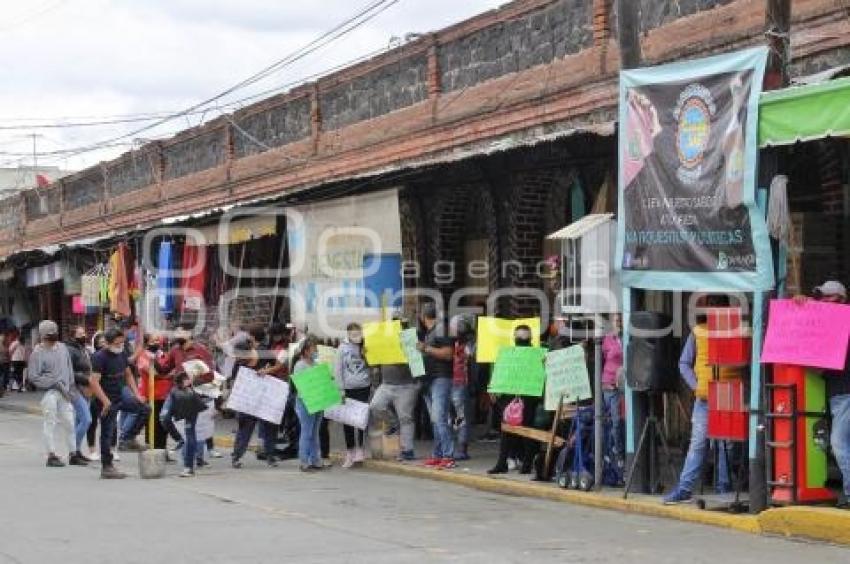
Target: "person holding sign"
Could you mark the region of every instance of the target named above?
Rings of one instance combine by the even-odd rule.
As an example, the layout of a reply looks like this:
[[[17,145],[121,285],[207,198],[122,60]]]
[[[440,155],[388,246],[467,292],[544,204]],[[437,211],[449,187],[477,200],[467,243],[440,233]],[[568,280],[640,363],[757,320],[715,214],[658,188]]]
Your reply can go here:
[[[473,321],[464,315],[456,315],[449,322],[449,334],[455,339],[453,357],[453,381],[451,398],[455,416],[454,427],[457,432],[457,445],[455,451],[455,460],[469,460],[468,447],[470,432],[470,425],[469,421],[471,413],[470,388],[470,383],[471,362],[474,357],[474,337],[475,333]]]
[[[487,474],[504,474],[508,472],[508,458],[519,458],[521,462],[520,474],[531,474],[534,456],[539,447],[535,441],[507,433],[501,433],[498,459],[494,467],[488,470]],[[522,426],[533,427],[535,415],[540,401],[540,397],[525,397],[521,400],[522,406]],[[527,325],[518,325],[514,332],[514,347],[532,347],[532,329]],[[512,398],[509,396],[502,396],[497,400],[501,407],[500,411],[504,413]]]
[[[433,428],[434,444],[432,457],[425,461],[425,466],[448,469],[456,467],[454,459],[454,440],[449,422],[449,413],[451,401],[454,344],[452,339],[446,336],[445,324],[441,321],[435,304],[427,303],[423,307],[420,319],[424,332],[424,337],[417,347],[423,355],[424,359],[428,389],[425,397]]]
[[[850,354],[846,355],[844,371],[828,371],[824,373],[827,386],[827,396],[832,417],[831,444],[832,450],[843,479],[842,494],[839,498],[838,507],[842,509],[850,509]],[[827,303],[847,304],[847,291],[842,283],[835,281],[828,281],[814,289],[814,300]],[[803,296],[797,296],[794,301],[801,305],[808,299]]]
[[[339,346],[339,360],[336,366],[336,377],[344,391],[346,397],[368,404],[371,390],[371,380],[368,367],[363,350],[363,336],[362,327],[356,323],[350,323],[347,327],[347,339]],[[348,469],[357,463],[361,463],[365,460],[364,441],[364,431],[345,424],[343,427],[346,446],[346,457],[341,467]]]
[[[618,463],[622,462],[624,458],[623,445],[621,439],[621,422],[620,413],[622,398],[621,384],[624,360],[621,336],[622,328],[622,321],[619,314],[612,314],[610,319],[611,325],[611,330],[604,338],[602,344],[603,367],[602,372],[602,387],[604,407],[609,419],[611,432],[610,437],[611,446],[616,454]]]
[[[321,457],[320,432],[320,427],[323,416],[322,411],[310,414],[300,394],[296,400],[296,412],[300,426],[299,444],[298,448],[301,472],[312,472],[324,468]],[[315,367],[318,353],[318,339],[310,334],[297,344],[293,353],[294,366],[292,370],[293,375]]]

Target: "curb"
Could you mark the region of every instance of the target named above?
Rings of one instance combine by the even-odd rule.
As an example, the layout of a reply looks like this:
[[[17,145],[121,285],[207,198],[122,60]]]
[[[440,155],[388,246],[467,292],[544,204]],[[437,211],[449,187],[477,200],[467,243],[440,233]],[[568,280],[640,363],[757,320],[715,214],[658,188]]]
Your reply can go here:
[[[35,415],[42,416],[42,411],[39,407],[22,405],[11,403],[4,403],[0,398],[0,410],[11,411],[11,412],[27,414],[31,415]]]
[[[497,494],[531,497],[603,509],[682,521],[725,528],[751,534],[780,536],[805,539],[850,546],[850,511],[831,508],[798,506],[769,509],[758,515],[734,514],[715,511],[700,510],[692,506],[664,506],[655,498],[647,498],[637,495],[624,499],[620,496],[611,496],[563,489],[547,484],[524,483],[510,480],[444,471],[380,460],[367,460],[364,467],[372,471],[451,483]]]

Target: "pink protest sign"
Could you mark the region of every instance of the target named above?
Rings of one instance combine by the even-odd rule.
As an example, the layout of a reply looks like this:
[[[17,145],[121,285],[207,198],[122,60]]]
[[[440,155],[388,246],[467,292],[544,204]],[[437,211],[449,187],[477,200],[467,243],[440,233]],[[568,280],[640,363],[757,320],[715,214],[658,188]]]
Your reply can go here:
[[[850,306],[826,303],[809,300],[800,305],[790,300],[771,300],[768,325],[761,359],[762,363],[786,364],[836,370],[844,369],[850,334]]]

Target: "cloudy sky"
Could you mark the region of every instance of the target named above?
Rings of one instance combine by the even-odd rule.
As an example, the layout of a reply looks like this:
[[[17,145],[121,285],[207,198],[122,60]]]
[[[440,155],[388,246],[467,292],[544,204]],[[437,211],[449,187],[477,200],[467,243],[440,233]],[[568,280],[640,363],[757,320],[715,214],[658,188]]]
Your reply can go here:
[[[188,108],[225,90],[301,48],[372,5],[379,14],[342,37],[263,79],[216,102],[219,107],[234,109],[237,100],[271,89],[281,88],[374,51],[387,48],[393,37],[403,37],[408,33],[433,31],[503,4],[503,0],[388,0],[375,0],[0,0],[0,75],[4,80],[0,95],[0,167],[32,164],[32,134],[37,134],[38,163],[80,169],[115,156],[147,139],[164,137],[216,114],[216,106],[135,134],[155,120],[82,127],[78,124],[167,115]],[[79,153],[81,149],[123,136],[117,146]],[[62,128],[37,128],[33,126],[59,124]]]

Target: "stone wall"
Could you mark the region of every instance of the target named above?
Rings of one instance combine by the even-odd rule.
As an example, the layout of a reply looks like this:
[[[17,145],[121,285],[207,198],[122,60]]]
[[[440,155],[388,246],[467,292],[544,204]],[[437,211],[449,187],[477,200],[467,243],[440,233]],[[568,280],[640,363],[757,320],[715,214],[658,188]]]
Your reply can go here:
[[[27,219],[32,219],[41,218],[51,214],[57,214],[59,211],[59,190],[54,187],[50,189],[44,189],[29,191],[24,194],[26,214]],[[42,199],[42,195],[46,200],[46,211]]]
[[[641,31],[645,32],[662,26],[675,20],[731,3],[736,0],[640,0],[641,6],[640,22],[641,26]]]
[[[374,118],[425,100],[428,96],[427,57],[423,52],[400,60],[395,63],[380,67],[370,72],[320,93],[319,106],[323,130],[334,130],[357,122]]]
[[[108,172],[109,192],[112,197],[125,194],[153,184],[156,180],[157,175],[155,171],[158,161],[157,155],[150,151],[139,152],[135,151],[109,166]]]
[[[223,129],[213,129],[209,131],[190,138],[167,145],[163,149],[165,165],[164,170],[164,179],[168,180],[181,177],[223,164],[225,157],[225,137]]]
[[[438,56],[442,90],[448,92],[466,88],[484,81],[553,61],[575,53],[592,45],[593,36],[592,23],[592,0],[560,0],[540,9],[529,13],[519,18],[490,26],[451,42],[440,45]]]
[[[270,148],[278,147],[308,137],[311,132],[311,102],[309,97],[304,96],[256,113],[247,114],[243,117],[236,116],[233,137],[234,156],[238,158],[262,152]]]
[[[19,226],[23,219],[22,215],[23,211],[22,206],[22,201],[19,197],[13,196],[0,201],[0,230],[4,230],[14,228]]]
[[[87,171],[85,175],[75,177],[64,183],[64,203],[65,209],[70,210],[76,209],[91,204],[102,201],[104,196],[104,179],[100,168],[92,168]]]

